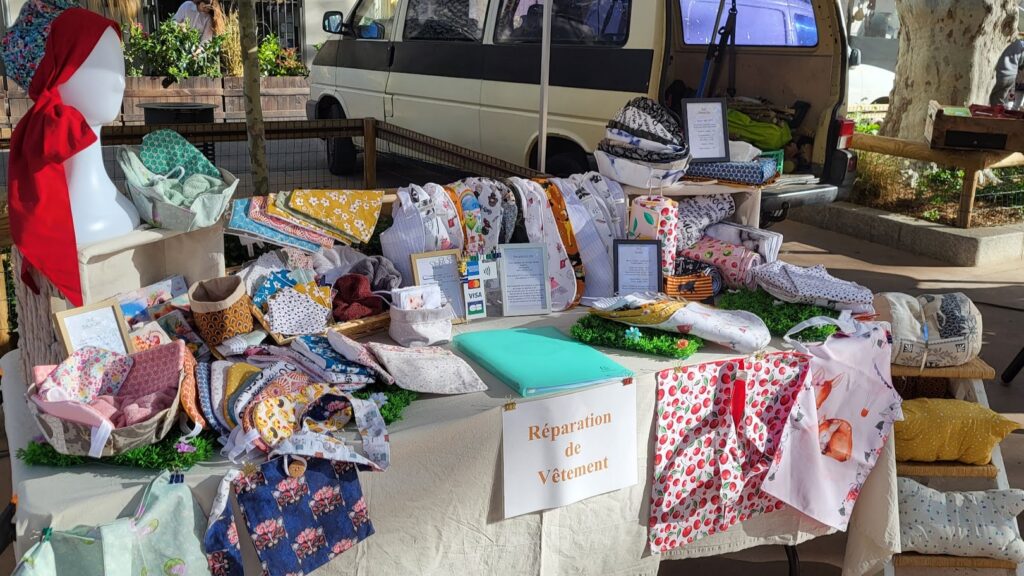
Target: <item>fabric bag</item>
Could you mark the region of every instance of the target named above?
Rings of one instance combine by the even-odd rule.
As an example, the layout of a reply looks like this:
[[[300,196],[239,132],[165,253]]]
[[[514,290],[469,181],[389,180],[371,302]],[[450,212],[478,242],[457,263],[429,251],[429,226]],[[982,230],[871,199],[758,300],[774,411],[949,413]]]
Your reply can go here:
[[[389,335],[394,341],[403,346],[412,348],[440,344],[445,344],[451,341],[452,333],[452,321],[455,315],[450,303],[438,309],[419,309],[407,310],[396,308],[392,308],[390,313],[391,319],[389,330]]]
[[[254,330],[254,323],[251,311],[251,302],[241,278],[233,275],[197,282],[189,289],[189,298],[193,315],[199,332],[208,345],[215,346],[232,337],[250,333]]]
[[[434,347],[407,348],[370,342],[367,346],[395,381],[398,386],[404,389],[422,393],[437,394],[463,394],[487,390],[487,386],[465,360],[446,349]]]
[[[882,293],[873,300],[880,319],[891,322],[893,339],[891,363],[899,365],[925,367],[939,367],[958,366],[971,361],[981,353],[983,326],[981,313],[969,298],[961,293],[954,293],[937,295],[929,294],[914,297],[899,293]]]
[[[159,228],[186,232],[214,225],[225,212],[238,185],[238,179],[227,170],[219,170],[217,177],[197,173],[184,179],[185,167],[176,167],[166,174],[154,173],[147,168],[131,148],[123,147],[118,149],[117,159],[125,176],[125,184],[133,203],[144,221]]]
[[[641,196],[634,199],[631,205],[627,226],[626,238],[631,239],[656,240],[661,241],[661,263],[663,276],[669,276],[674,275],[678,244],[678,202],[662,196]]]
[[[67,531],[45,530],[41,541],[27,551],[12,574],[19,576],[134,576],[140,574],[186,576],[202,576],[208,574],[207,563],[196,534],[202,533],[205,516],[196,504],[188,486],[183,483],[170,483],[171,475],[165,471],[147,486],[140,505],[135,514],[98,527],[80,527]]]
[[[552,311],[563,311],[572,307],[577,303],[582,293],[577,294],[577,283],[576,276],[545,191],[543,187],[536,182],[519,178],[510,178],[509,182],[519,196],[521,205],[525,231],[529,242],[544,244],[547,250],[549,280],[551,287]]]
[[[785,448],[777,453],[763,485],[765,491],[823,524],[845,532],[860,491],[890,435],[894,421],[902,420],[901,399],[891,383],[888,325],[876,322],[860,323],[845,315],[839,319],[817,317],[797,324],[783,338],[799,352],[809,355],[813,396],[805,395],[797,399],[788,417],[788,423],[779,443]],[[794,340],[793,336],[807,327],[837,325],[840,331],[820,344],[805,344]]]

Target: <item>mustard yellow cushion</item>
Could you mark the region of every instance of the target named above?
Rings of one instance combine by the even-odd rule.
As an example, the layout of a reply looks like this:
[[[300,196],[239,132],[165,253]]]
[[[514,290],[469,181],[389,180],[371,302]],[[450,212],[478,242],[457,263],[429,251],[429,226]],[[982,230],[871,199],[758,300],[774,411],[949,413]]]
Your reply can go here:
[[[915,399],[902,402],[904,421],[895,423],[895,437],[896,459],[900,461],[932,462],[937,461],[956,461],[973,465],[984,465],[990,462],[992,449],[1010,433],[1019,428],[1018,424],[985,407],[972,402],[949,399]]]

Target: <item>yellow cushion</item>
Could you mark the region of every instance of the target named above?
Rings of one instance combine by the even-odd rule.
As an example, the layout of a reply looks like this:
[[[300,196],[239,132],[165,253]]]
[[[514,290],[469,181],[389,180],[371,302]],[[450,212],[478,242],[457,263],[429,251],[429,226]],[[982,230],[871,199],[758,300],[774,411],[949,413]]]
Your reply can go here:
[[[904,421],[895,423],[895,437],[896,459],[900,461],[932,462],[937,461],[956,461],[973,465],[984,465],[990,462],[992,449],[1011,432],[1019,428],[1018,424],[981,405],[966,401],[947,399],[915,399],[902,402]]]

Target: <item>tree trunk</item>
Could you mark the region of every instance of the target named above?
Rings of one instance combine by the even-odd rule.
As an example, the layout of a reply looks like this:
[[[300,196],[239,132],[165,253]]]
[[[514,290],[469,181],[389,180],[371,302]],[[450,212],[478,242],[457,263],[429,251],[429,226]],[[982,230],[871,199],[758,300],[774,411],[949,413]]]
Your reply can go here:
[[[995,65],[997,57],[1017,36],[1017,0],[896,0],[896,9],[900,20],[899,53],[888,113],[881,129],[883,135],[919,141],[923,140],[929,100],[958,105],[988,102],[988,95],[995,82]]]
[[[263,115],[260,94],[260,74],[257,51],[258,47],[255,28],[255,0],[240,0],[239,5],[239,19],[240,37],[243,59],[243,72],[244,78],[243,89],[251,170],[255,196],[266,196],[269,192],[269,180],[266,160]]]

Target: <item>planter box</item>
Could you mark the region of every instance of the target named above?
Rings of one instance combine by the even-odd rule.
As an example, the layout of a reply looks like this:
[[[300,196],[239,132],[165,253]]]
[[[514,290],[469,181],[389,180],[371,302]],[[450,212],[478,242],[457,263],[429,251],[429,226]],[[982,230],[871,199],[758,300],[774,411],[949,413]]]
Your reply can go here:
[[[308,79],[304,77],[261,77],[260,87],[263,113],[265,121],[306,120],[305,106],[309,97],[310,89]],[[224,111],[225,121],[245,121],[245,100],[243,94],[243,78],[239,77],[223,77]]]
[[[139,104],[151,102],[165,102],[206,103],[216,105],[215,122],[245,121],[245,106],[242,87],[243,79],[239,77],[217,78],[190,78],[177,82],[168,82],[164,77],[127,77],[121,119],[115,124],[122,125],[143,125],[144,113]],[[305,120],[305,105],[310,92],[308,79],[303,77],[269,77],[261,79],[261,99],[265,121]],[[0,94],[6,104],[0,107],[0,126],[13,128],[29,109],[32,103],[25,91],[5,76],[0,86]]]

